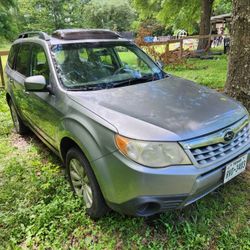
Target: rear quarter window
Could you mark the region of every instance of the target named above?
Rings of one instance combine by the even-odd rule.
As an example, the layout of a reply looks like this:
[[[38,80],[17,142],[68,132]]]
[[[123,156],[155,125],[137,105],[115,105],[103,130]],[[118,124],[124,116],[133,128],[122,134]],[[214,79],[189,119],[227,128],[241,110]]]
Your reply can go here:
[[[8,57],[8,64],[11,69],[15,69],[14,68],[15,57],[18,49],[18,45],[13,45],[10,50]]]
[[[17,55],[16,62],[16,71],[17,71],[21,74],[27,77],[28,76],[30,76],[30,62],[31,48],[30,44],[26,43],[22,44],[21,45]]]

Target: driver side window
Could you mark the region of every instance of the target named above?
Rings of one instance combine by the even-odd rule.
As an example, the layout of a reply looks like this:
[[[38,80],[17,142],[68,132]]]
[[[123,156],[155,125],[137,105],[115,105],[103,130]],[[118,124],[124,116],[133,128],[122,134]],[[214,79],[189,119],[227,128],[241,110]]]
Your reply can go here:
[[[50,72],[48,63],[46,55],[44,49],[39,45],[34,45],[32,49],[31,68],[31,75],[33,76],[37,75],[41,75],[45,77],[47,83],[49,82],[49,78]]]

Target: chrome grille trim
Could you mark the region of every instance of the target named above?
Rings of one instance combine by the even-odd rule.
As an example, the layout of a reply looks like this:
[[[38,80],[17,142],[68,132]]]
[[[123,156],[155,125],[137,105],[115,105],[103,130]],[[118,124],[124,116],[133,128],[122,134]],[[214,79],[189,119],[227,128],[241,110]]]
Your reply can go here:
[[[225,128],[215,133],[205,136],[198,138],[192,140],[184,141],[180,143],[183,147],[193,162],[200,167],[204,167],[222,160],[229,157],[248,145],[250,145],[250,129],[249,118],[250,117],[246,116],[231,126]],[[225,131],[230,129],[235,133],[235,137],[229,142],[225,142],[224,137]]]

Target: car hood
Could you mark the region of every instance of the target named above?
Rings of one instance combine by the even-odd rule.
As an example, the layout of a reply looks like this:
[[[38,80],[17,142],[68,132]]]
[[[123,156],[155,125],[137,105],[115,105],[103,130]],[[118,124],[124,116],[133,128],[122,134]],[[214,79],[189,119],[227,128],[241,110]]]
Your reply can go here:
[[[72,91],[68,92],[69,97],[84,107],[90,110],[113,125],[121,135],[136,139],[144,140],[163,141],[180,141],[196,137],[213,132],[230,125],[239,120],[246,115],[245,109],[237,102],[226,96],[215,91],[178,77],[168,76],[170,77],[161,80],[123,87],[93,91]]]

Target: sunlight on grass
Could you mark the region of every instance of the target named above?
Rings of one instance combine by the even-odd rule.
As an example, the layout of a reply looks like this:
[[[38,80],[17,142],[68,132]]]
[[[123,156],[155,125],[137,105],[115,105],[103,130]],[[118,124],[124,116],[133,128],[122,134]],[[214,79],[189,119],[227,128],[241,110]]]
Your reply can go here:
[[[188,59],[186,64],[179,66],[169,66],[165,67],[166,72],[170,73],[174,75],[194,81],[198,83],[212,88],[221,89],[224,87],[226,79],[227,69],[227,58],[226,54],[221,56],[214,56],[214,59],[210,60],[192,59]]]

